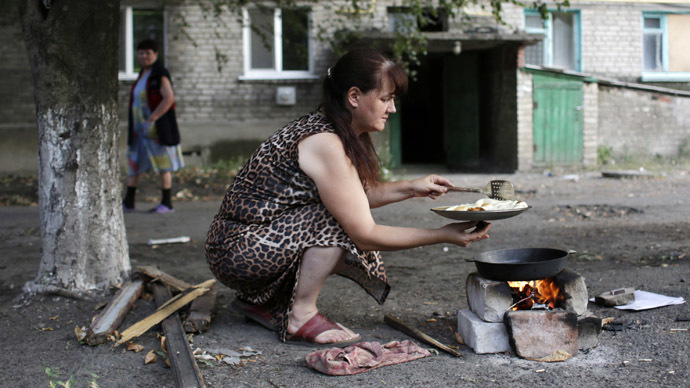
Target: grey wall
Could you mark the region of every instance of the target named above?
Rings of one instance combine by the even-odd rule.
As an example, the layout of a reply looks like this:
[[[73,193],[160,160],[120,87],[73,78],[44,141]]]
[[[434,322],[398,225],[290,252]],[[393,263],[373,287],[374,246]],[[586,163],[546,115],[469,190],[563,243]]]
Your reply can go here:
[[[599,84],[599,90],[598,101],[599,107],[597,143],[601,146],[611,147],[615,153],[626,154],[635,154],[660,155],[670,157],[678,156],[679,147],[683,141],[690,141],[690,97],[678,97],[646,91],[640,91],[607,86]]]

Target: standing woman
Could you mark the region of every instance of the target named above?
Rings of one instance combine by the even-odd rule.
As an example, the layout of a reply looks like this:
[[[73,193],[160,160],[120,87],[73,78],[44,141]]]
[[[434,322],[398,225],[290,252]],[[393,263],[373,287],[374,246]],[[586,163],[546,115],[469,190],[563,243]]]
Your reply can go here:
[[[381,182],[378,172],[378,162],[369,133],[382,131],[389,116],[396,112],[394,98],[406,92],[407,76],[401,67],[375,51],[360,49],[346,53],[328,73],[323,85],[323,101],[319,111],[301,117],[279,130],[259,147],[233,181],[210,227],[206,244],[206,255],[211,270],[220,281],[238,292],[233,306],[247,317],[279,332],[280,340],[317,344],[340,345],[360,340],[359,335],[319,314],[316,303],[320,291],[328,275],[337,274],[353,279],[380,303],[384,303],[390,288],[379,250],[398,250],[439,243],[450,243],[462,246],[487,238],[490,224],[452,223],[437,229],[426,229],[377,225],[369,209],[415,197],[435,198],[446,193],[451,182],[440,176],[432,175],[409,181]]]
[[[153,170],[160,174],[161,195],[161,204],[148,211],[154,213],[169,213],[174,211],[171,198],[172,172],[178,170],[184,166],[180,145],[180,135],[176,120],[174,98],[170,74],[158,60],[158,44],[153,40],[147,39],[140,42],[137,47],[137,56],[142,68],[138,78],[131,90],[130,95],[128,129],[128,148],[127,152],[128,166],[127,190],[123,203],[123,211],[128,212],[135,211],[135,196],[140,174],[149,170]]]

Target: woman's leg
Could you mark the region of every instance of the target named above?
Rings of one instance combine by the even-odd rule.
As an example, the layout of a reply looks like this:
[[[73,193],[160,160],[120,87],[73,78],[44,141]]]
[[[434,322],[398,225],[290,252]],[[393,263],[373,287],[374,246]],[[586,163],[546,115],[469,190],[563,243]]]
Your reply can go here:
[[[160,173],[161,187],[161,203],[171,209],[172,209],[171,194],[172,175],[170,171],[165,171]]]
[[[170,171],[165,171],[160,173],[161,183],[161,189],[171,189],[172,179],[172,175]]]
[[[288,334],[294,334],[309,320],[318,313],[316,302],[321,289],[327,279],[344,261],[345,253],[343,249],[335,247],[311,247],[304,252],[302,259],[297,287],[291,313],[288,317]],[[327,343],[354,339],[359,335],[346,328],[342,330],[329,330],[322,333],[314,339],[319,343]]]
[[[139,179],[139,175],[132,175],[127,177],[126,186],[126,192],[125,197],[123,201],[124,209],[128,211],[133,211],[135,207],[135,200],[136,190],[138,185]]]

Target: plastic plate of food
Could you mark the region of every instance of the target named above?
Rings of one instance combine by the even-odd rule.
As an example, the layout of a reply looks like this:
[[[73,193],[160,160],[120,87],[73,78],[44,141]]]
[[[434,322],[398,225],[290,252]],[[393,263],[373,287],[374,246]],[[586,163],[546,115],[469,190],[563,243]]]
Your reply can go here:
[[[450,219],[462,221],[484,221],[505,219],[519,215],[532,207],[521,201],[502,201],[485,198],[478,201],[472,204],[466,204],[451,206],[443,206],[430,209],[439,215]]]

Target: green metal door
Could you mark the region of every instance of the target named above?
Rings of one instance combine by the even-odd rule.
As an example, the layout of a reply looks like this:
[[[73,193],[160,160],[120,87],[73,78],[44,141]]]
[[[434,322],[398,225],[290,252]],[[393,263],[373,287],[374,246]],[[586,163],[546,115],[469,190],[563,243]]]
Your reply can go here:
[[[535,165],[553,165],[568,166],[581,165],[583,160],[583,81],[557,75],[533,74],[533,79],[533,139],[534,154],[533,161]]]

